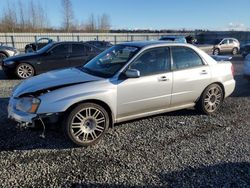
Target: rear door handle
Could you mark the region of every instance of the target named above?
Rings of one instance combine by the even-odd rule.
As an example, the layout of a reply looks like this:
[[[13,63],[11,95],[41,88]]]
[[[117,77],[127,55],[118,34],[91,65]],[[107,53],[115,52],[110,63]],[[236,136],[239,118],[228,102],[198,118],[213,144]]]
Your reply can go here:
[[[206,70],[202,70],[201,73],[203,75],[208,74],[208,73]]]
[[[168,80],[170,79],[165,76],[161,76],[163,77],[159,77],[158,80],[159,81],[170,81]]]

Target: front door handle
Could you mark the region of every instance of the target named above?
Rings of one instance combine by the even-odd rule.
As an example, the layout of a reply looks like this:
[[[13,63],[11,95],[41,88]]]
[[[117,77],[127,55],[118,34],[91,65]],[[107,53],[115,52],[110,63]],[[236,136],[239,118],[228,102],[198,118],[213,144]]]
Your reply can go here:
[[[170,79],[165,76],[161,76],[163,77],[159,77],[158,80],[159,81],[170,81],[168,80]]]

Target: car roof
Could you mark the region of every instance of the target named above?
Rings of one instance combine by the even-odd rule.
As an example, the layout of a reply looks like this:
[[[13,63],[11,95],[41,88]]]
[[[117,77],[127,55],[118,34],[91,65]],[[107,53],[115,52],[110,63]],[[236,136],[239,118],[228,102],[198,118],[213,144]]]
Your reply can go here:
[[[79,41],[80,42],[76,41],[54,41],[50,43],[54,44],[52,45],[57,44],[85,44],[85,42]]]
[[[142,48],[152,46],[163,46],[165,43],[166,45],[169,44],[167,45],[173,44],[171,45],[185,46],[189,46],[186,44],[182,43],[178,43],[170,41],[136,41],[134,42],[126,42],[119,44],[121,45],[125,45],[137,47]]]
[[[228,38],[223,38],[220,40],[229,39],[235,40],[239,41],[235,38],[234,38],[226,37]]]
[[[174,38],[172,39],[179,38],[185,38],[185,36],[179,35],[167,35],[165,36],[160,37],[163,38]]]

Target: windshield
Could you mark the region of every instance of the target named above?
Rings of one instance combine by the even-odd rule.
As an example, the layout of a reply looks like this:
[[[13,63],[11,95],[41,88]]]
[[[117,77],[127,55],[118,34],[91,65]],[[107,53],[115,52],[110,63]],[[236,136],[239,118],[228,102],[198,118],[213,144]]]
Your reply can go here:
[[[42,53],[43,53],[50,49],[53,44],[54,43],[49,43],[40,49],[35,52]]]
[[[137,47],[122,45],[116,45],[112,47],[103,52],[90,61],[82,67],[83,71],[87,72],[87,73],[102,77],[109,78],[113,76],[139,51],[139,48]]]

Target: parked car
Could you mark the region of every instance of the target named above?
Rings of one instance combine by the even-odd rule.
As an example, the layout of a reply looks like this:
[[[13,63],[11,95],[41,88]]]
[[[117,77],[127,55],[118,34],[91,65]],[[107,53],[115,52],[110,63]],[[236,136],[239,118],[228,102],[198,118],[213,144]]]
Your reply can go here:
[[[248,54],[245,58],[244,62],[245,60],[244,64],[243,73],[244,78],[246,78],[250,83],[250,54]]]
[[[158,40],[163,41],[175,42],[180,43],[187,43],[185,36],[181,36],[175,35],[177,36],[163,36]]]
[[[48,121],[62,118],[64,132],[71,141],[81,146],[88,146],[98,142],[110,126],[117,123],[171,111],[194,107],[206,114],[211,114],[217,111],[220,107],[224,99],[232,93],[235,87],[235,81],[233,76],[231,63],[218,63],[203,51],[192,45],[175,43],[169,43],[158,41],[149,41],[145,42],[132,42],[115,45],[97,56],[83,66],[76,68],[65,69],[46,73],[29,79],[22,83],[13,90],[9,103],[8,110],[9,118],[13,119],[22,125],[28,127],[37,120],[40,121]]]
[[[53,40],[49,38],[41,38],[39,39],[33,43],[27,44],[25,47],[25,53],[26,53],[34,52],[42,48],[48,44],[52,42],[53,42]]]
[[[35,52],[21,55],[8,58],[4,60],[2,66],[5,73],[9,77],[13,76],[17,76],[18,78],[25,79],[51,70],[68,67],[79,66],[84,64],[102,51],[93,46],[89,44],[81,42],[52,42],[47,45],[43,48]]]
[[[98,48],[102,51],[106,50],[107,49],[113,45],[109,42],[105,41],[86,41],[86,43],[90,44]]]
[[[194,36],[190,35],[189,35],[185,37],[187,42],[187,43],[195,45],[196,43],[197,45],[197,40]]]
[[[245,58],[249,53],[250,55],[250,44],[245,44],[247,45],[243,45],[240,50],[242,57]]]
[[[12,56],[17,55],[20,53],[16,48],[7,46],[8,45],[4,45],[3,43],[0,43],[0,65],[1,65],[3,60],[7,58]]]
[[[218,55],[223,54],[230,53],[234,55],[238,54],[238,53],[240,50],[240,44],[238,40],[234,38],[225,38],[221,40],[216,40],[213,48],[213,55]]]

